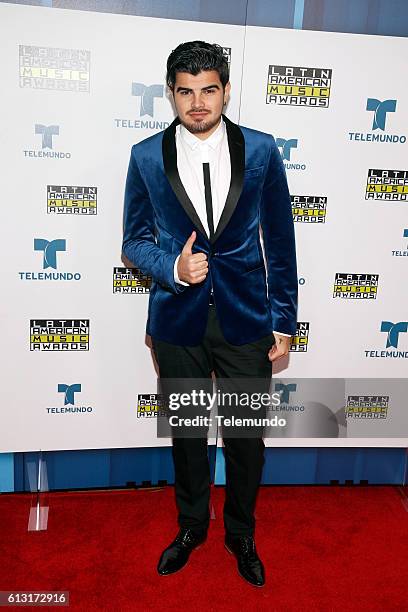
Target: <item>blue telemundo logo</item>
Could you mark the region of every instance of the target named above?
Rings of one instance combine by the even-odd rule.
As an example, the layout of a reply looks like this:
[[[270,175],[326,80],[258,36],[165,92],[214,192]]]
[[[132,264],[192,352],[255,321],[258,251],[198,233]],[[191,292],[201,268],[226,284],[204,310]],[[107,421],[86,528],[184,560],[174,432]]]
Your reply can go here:
[[[132,85],[132,95],[135,96],[140,97],[140,116],[148,115],[152,118],[154,115],[154,99],[163,97],[164,86],[160,84],[155,84],[147,86],[141,83],[133,82]]]
[[[373,131],[377,129],[384,131],[386,121],[387,113],[391,112],[395,112],[396,108],[397,100],[389,100],[381,101],[374,98],[368,98],[367,103],[366,110],[374,112],[372,127]]]
[[[386,129],[386,125],[389,118],[389,114],[396,113],[397,104],[397,100],[393,99],[380,100],[376,98],[367,98],[365,110],[374,114],[372,116],[371,132],[364,133],[360,132],[349,132],[349,140],[355,141],[368,142],[393,143],[406,143],[406,135],[397,134],[399,135],[385,133]]]
[[[46,148],[53,149],[53,137],[59,134],[59,126],[57,125],[46,126],[41,124],[35,124],[35,135],[42,135],[42,149]]]
[[[293,139],[276,138],[276,145],[280,150],[282,159],[286,170],[305,170],[307,166],[303,163],[288,163],[291,159],[292,150],[297,149],[298,145],[298,139],[292,138]]]
[[[278,383],[276,384],[275,385],[275,391],[280,392],[280,402],[283,403],[289,404],[290,402],[290,394],[297,391],[297,384],[293,383],[286,384],[282,383]]]
[[[36,158],[71,158],[71,153],[55,150],[56,137],[60,135],[60,125],[46,125],[38,123],[34,125],[34,134],[41,137],[41,148],[23,151],[25,157]],[[38,145],[40,141],[36,139]]]
[[[277,138],[276,142],[277,146],[281,149],[281,155],[283,160],[289,160],[290,162],[291,156],[291,152],[292,148],[297,148],[298,143],[298,139],[290,139],[286,140],[282,138]]]
[[[64,393],[64,405],[70,404],[73,405],[75,404],[75,393],[81,392],[81,384],[73,384],[69,385],[65,384],[58,384],[58,393]]]
[[[365,350],[365,356],[372,358],[408,358],[408,350],[392,350],[394,349],[398,349],[401,342],[401,335],[407,333],[408,329],[408,321],[400,321],[396,322],[388,321],[382,321],[380,325],[380,331],[387,334],[385,342],[385,350]]]
[[[164,85],[158,83],[147,85],[140,82],[131,82],[131,95],[140,98],[138,113],[140,119],[114,119],[115,127],[143,129],[162,130],[169,126],[169,121],[154,120],[156,115],[155,108],[155,101],[164,97]]]
[[[49,241],[39,238],[34,238],[34,251],[43,251],[43,269],[50,267],[57,269],[57,264],[56,255],[57,251],[66,251],[66,243],[65,239],[60,239]]]
[[[295,400],[292,400],[292,394],[296,394],[298,387],[297,383],[293,382],[288,383],[278,382],[274,384],[274,392],[280,394],[280,400],[278,405],[273,405],[270,409],[271,411],[286,412],[303,412],[306,407],[302,404],[293,403],[297,400],[295,395]]]
[[[405,249],[393,250],[392,251],[391,250],[392,256],[403,256],[408,257],[408,244],[406,241],[405,243]],[[402,234],[403,239],[408,239],[408,228],[404,228]]]
[[[391,347],[398,348],[399,336],[400,333],[406,333],[408,330],[408,322],[401,322],[395,323],[388,321],[382,321],[381,326],[381,332],[387,332],[386,348]]]
[[[67,385],[69,384],[61,383],[57,385],[57,392],[63,394],[64,400],[63,406],[60,405],[46,408],[48,414],[71,414],[92,413],[94,409],[92,406],[85,406],[78,404],[75,400],[77,399],[76,395],[82,392],[82,385],[78,383]]]
[[[58,264],[57,253],[66,252],[66,239],[60,239],[48,240],[44,238],[34,238],[34,251],[42,253],[42,269],[46,270],[50,269],[57,270]],[[81,272],[53,272],[50,270],[48,271],[40,272],[36,271],[24,272],[19,272],[20,280],[41,281],[77,281],[81,280]]]

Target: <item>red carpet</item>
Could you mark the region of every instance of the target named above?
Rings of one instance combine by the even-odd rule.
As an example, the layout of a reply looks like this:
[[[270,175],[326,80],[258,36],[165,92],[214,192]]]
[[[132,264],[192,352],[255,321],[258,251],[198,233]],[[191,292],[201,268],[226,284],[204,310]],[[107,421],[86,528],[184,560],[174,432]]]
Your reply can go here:
[[[189,563],[179,574],[160,578],[155,569],[160,552],[177,532],[173,489],[76,493],[53,493],[48,496],[50,507],[48,531],[34,533],[26,531],[31,495],[0,495],[0,557],[1,561],[0,590],[70,590],[70,610],[128,611],[133,610],[230,611],[266,610],[271,611],[408,611],[408,516],[397,489],[392,487],[264,487],[260,490],[257,508],[257,547],[266,569],[267,583],[263,590],[247,585],[237,574],[235,560],[223,547],[222,505],[224,488],[215,488],[212,498],[216,513],[207,542],[191,555]]]

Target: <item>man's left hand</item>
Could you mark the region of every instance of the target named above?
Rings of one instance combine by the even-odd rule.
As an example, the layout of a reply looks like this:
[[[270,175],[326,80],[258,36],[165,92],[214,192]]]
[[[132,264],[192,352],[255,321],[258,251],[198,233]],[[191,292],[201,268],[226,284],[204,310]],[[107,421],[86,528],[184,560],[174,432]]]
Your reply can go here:
[[[275,341],[276,341],[268,353],[268,357],[271,362],[273,362],[288,354],[289,352],[291,341],[291,337],[284,336],[280,334],[274,332]]]

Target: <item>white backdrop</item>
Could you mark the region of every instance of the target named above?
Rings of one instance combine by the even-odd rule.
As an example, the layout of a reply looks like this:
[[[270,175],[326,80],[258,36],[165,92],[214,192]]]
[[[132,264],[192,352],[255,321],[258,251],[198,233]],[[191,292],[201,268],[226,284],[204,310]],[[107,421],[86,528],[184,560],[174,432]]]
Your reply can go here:
[[[278,371],[280,377],[328,378],[343,377],[373,379],[353,386],[348,396],[377,396],[389,397],[387,418],[370,420],[370,438],[291,438],[267,441],[271,445],[406,446],[405,411],[399,386],[386,379],[405,377],[408,353],[406,274],[407,248],[406,187],[399,188],[397,201],[364,199],[369,169],[405,170],[406,160],[407,95],[402,77],[407,48],[405,39],[222,25],[0,4],[3,86],[1,147],[3,214],[2,258],[5,281],[1,305],[3,350],[0,452],[39,450],[152,446],[168,445],[168,441],[156,438],[156,421],[138,412],[138,396],[156,392],[156,374],[145,336],[148,293],[113,292],[114,267],[124,267],[120,257],[124,184],[131,145],[165,127],[174,117],[164,86],[165,62],[169,52],[183,40],[202,39],[217,42],[231,52],[232,99],[227,112],[232,121],[271,133],[278,139],[298,141],[285,162],[292,196],[319,196],[327,198],[325,223],[296,222],[300,296],[299,321],[309,328],[307,348],[295,338],[288,365]],[[292,99],[290,104],[266,103],[269,66],[321,68],[332,70],[329,107],[303,107]],[[379,276],[375,300],[333,297],[335,273]],[[372,128],[374,112],[366,110],[367,99],[396,100],[396,110],[386,113],[385,130]],[[80,204],[56,208],[47,207],[47,191],[74,194]],[[72,347],[61,349],[62,342],[37,341],[34,336],[72,334]],[[387,332],[380,330],[383,320],[398,330],[396,346],[386,349]],[[366,134],[397,135],[398,142],[371,142]],[[97,194],[96,215],[94,199],[81,199],[88,190]],[[349,433],[363,421],[348,419]],[[35,329],[49,325],[47,333]],[[375,115],[381,124],[381,107]]]

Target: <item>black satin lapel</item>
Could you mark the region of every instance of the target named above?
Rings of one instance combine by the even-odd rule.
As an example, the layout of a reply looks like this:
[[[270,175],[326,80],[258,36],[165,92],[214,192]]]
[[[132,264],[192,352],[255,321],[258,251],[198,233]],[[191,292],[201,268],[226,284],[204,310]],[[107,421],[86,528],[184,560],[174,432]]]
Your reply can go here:
[[[228,223],[234,211],[242,191],[244,181],[245,161],[245,141],[241,130],[238,126],[223,115],[226,126],[231,165],[231,179],[230,186],[225,205],[222,213],[212,242],[216,241]]]
[[[177,166],[177,151],[175,137],[176,126],[180,122],[178,116],[163,133],[162,148],[163,163],[166,176],[178,200],[194,225],[199,229],[203,236],[207,237],[207,234],[195,209],[185,190],[180,178]]]

